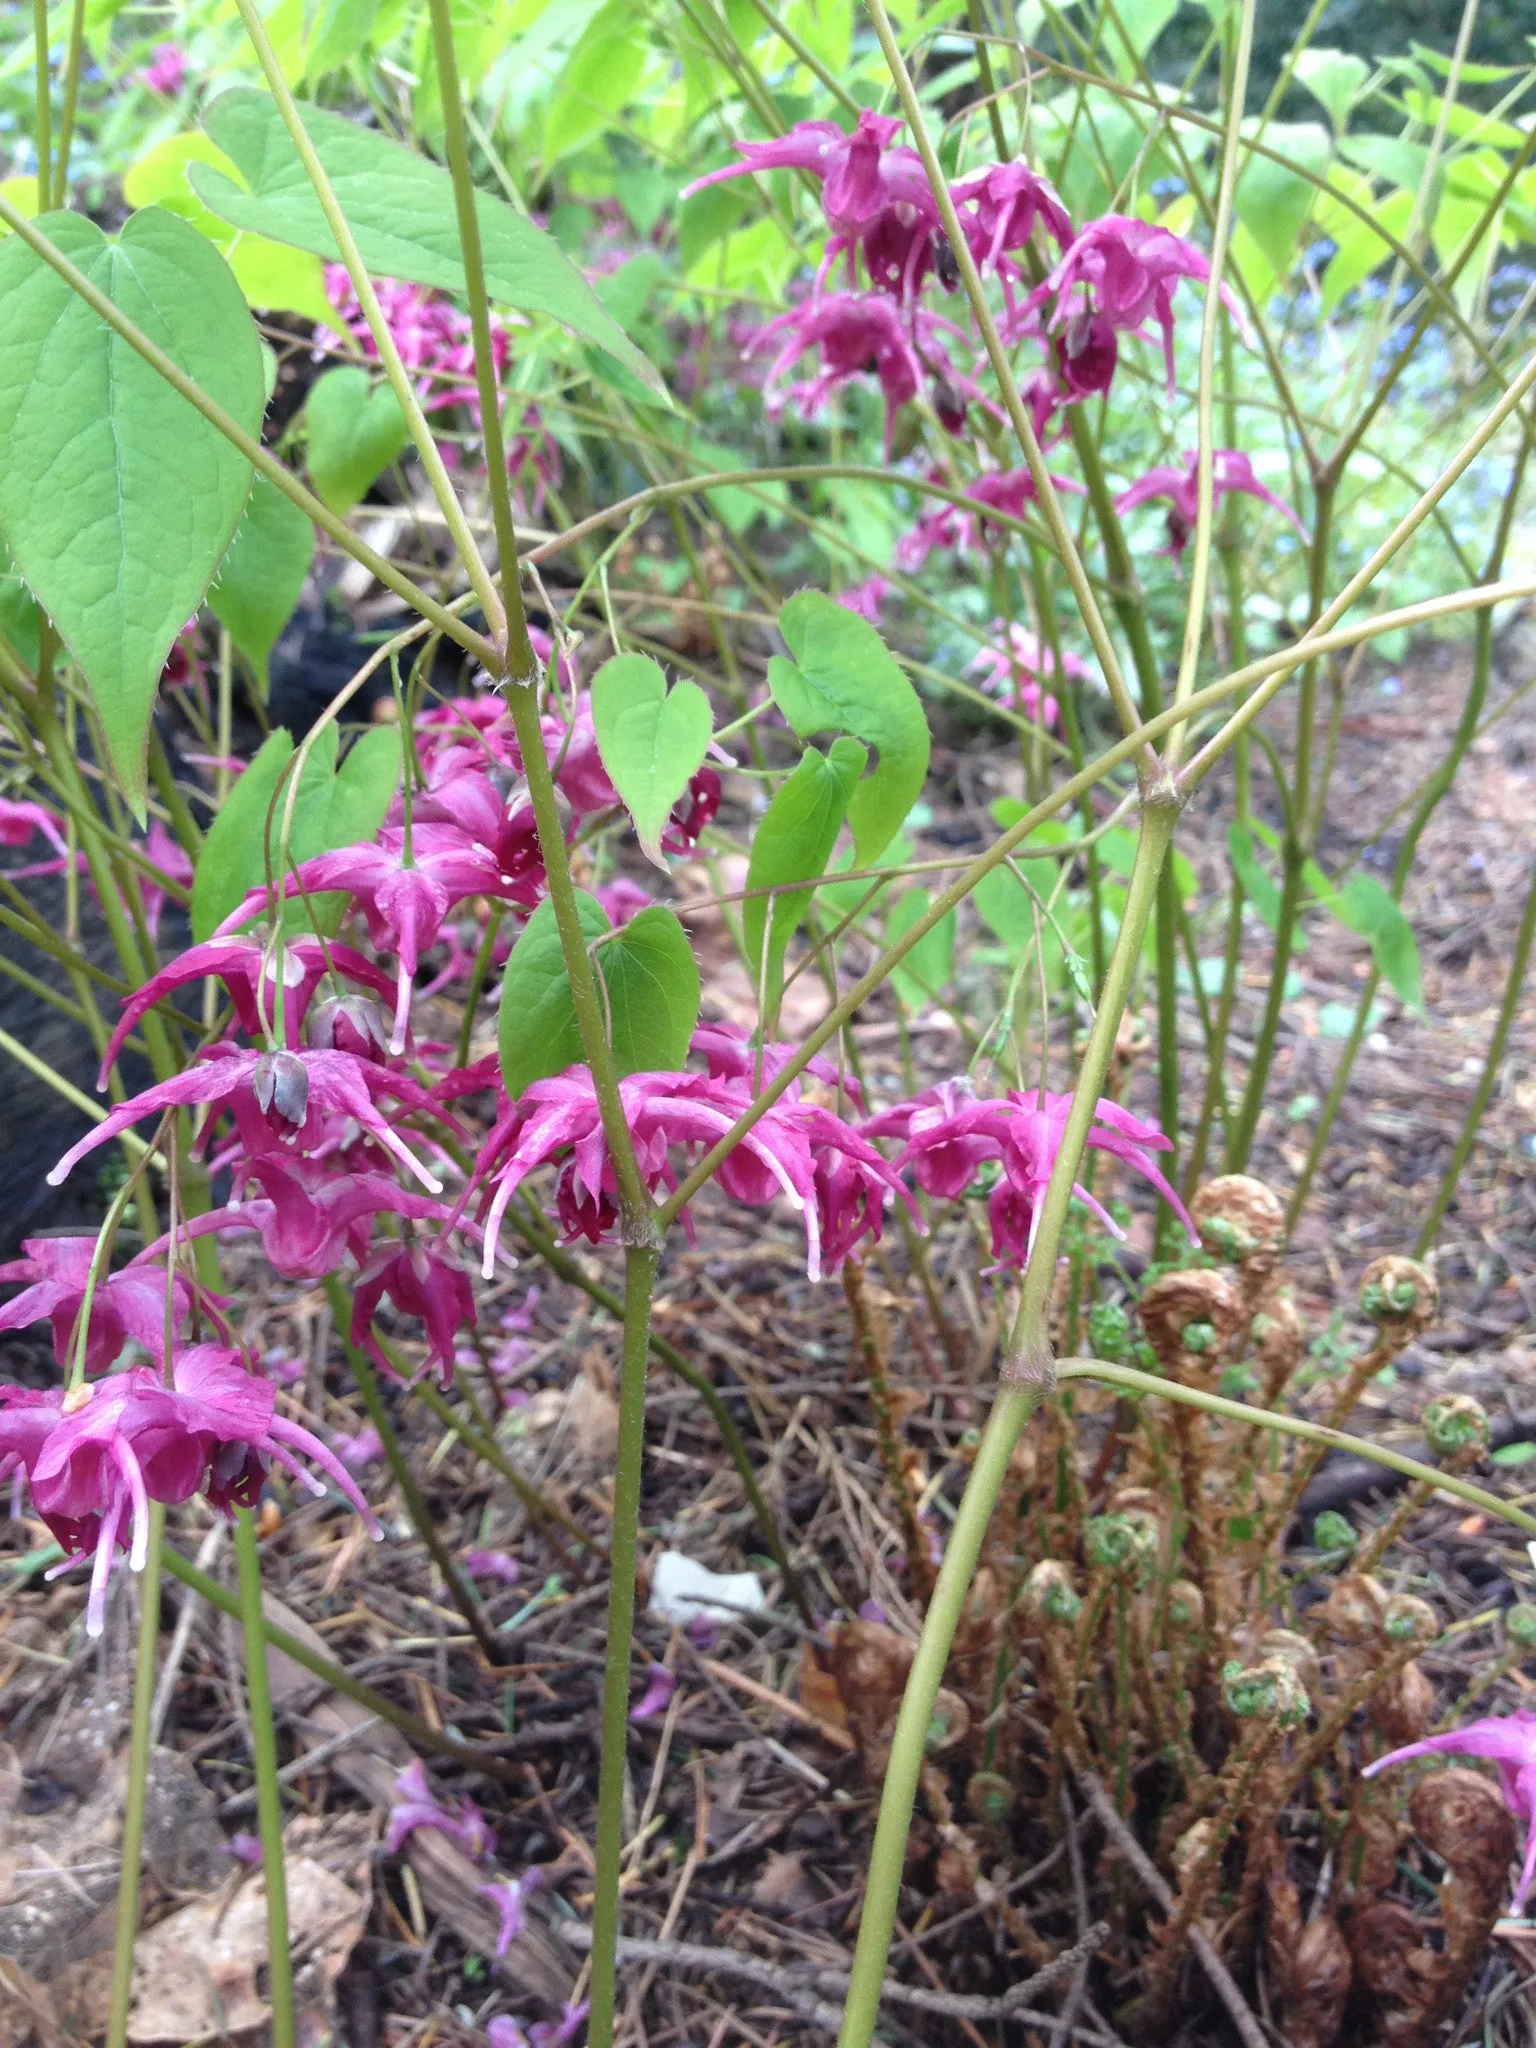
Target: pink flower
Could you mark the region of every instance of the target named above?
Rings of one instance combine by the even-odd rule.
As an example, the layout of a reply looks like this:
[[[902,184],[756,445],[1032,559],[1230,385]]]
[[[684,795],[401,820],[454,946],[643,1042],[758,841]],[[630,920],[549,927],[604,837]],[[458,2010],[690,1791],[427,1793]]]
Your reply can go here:
[[[640,1725],[653,1720],[666,1709],[676,1689],[676,1678],[666,1666],[653,1662],[648,1667],[646,1689],[642,1697],[630,1711],[628,1718],[631,1724]]]
[[[690,1052],[704,1059],[709,1076],[748,1083],[755,1093],[760,1072],[763,1084],[773,1079],[799,1048],[787,1042],[771,1041],[759,1049],[753,1038],[739,1026],[725,1020],[700,1022],[690,1038]],[[842,1074],[834,1060],[823,1053],[811,1056],[803,1075],[834,1089],[841,1089],[856,1104],[862,1105],[862,1091],[856,1077]],[[797,1080],[790,1093],[798,1101],[802,1085]]]
[[[1093,331],[1074,347],[1072,322],[1085,313],[1096,314],[1112,331],[1140,331],[1154,319],[1162,333],[1170,398],[1174,389],[1172,296],[1180,278],[1209,281],[1209,261],[1193,244],[1162,227],[1131,217],[1109,214],[1083,226],[1051,273],[1026,301],[1026,315],[1050,298],[1055,300],[1049,328],[1069,331],[1068,356],[1080,359],[1089,347],[1102,355],[1105,345],[1104,330]],[[1240,305],[1224,283],[1220,293],[1245,339],[1252,345],[1252,334]]]
[[[455,1801],[455,1811],[438,1802],[427,1783],[424,1764],[417,1758],[397,1775],[395,1782],[395,1801],[390,1810],[383,1853],[396,1856],[410,1834],[419,1828],[432,1828],[453,1840],[471,1860],[478,1860],[491,1846],[491,1833],[475,1802],[466,1798]]]
[[[641,911],[651,907],[655,899],[642,885],[625,876],[616,876],[611,882],[595,885],[592,892],[608,916],[614,928],[621,927]]]
[[[529,2031],[530,2048],[571,2048],[587,2019],[590,2001],[585,2000],[578,2002],[568,2002],[564,2005],[560,2022],[537,2022]]]
[[[474,1328],[476,1317],[470,1278],[456,1260],[444,1254],[441,1247],[410,1238],[384,1246],[362,1272],[353,1297],[351,1341],[385,1364],[371,1334],[371,1322],[380,1301],[386,1294],[399,1312],[420,1318],[426,1325],[429,1342],[429,1364],[436,1363],[444,1388],[452,1382],[456,1338],[461,1331]]]
[[[1064,1134],[1072,1096],[1015,1090],[1000,1098],[977,1099],[966,1080],[941,1082],[924,1093],[871,1119],[863,1128],[869,1136],[904,1136],[905,1148],[894,1164],[911,1171],[920,1188],[949,1201],[962,1196],[983,1161],[1000,1160],[1004,1171],[988,1199],[994,1254],[1002,1264],[1027,1265],[1039,1224],[1040,1208]],[[1123,1161],[1143,1176],[1171,1206],[1196,1242],[1196,1233],[1181,1200],[1154,1163],[1151,1153],[1173,1149],[1167,1136],[1106,1098],[1100,1099],[1085,1142]],[[1113,1235],[1124,1235],[1094,1196],[1075,1183],[1073,1192]]]
[[[383,1442],[376,1428],[369,1423],[356,1433],[333,1433],[331,1440],[332,1450],[348,1471],[356,1474],[379,1460],[384,1454]]]
[[[35,832],[40,832],[59,855],[67,858],[68,848],[61,829],[62,821],[51,811],[38,802],[0,798],[0,845],[12,848],[26,846]]]
[[[72,1364],[76,1325],[96,1247],[94,1237],[25,1239],[22,1259],[0,1265],[0,1280],[27,1282],[22,1291],[0,1309],[0,1331],[23,1328],[45,1318],[51,1322],[56,1359],[66,1373]],[[86,1374],[101,1375],[115,1362],[130,1339],[163,1364],[167,1329],[165,1267],[151,1260],[152,1247],[118,1271],[103,1273],[95,1291],[85,1357]],[[173,1327],[179,1326],[191,1309],[194,1290],[179,1270],[173,1278]]]
[[[210,940],[190,947],[124,1000],[124,1008],[104,1053],[97,1079],[98,1088],[105,1090],[110,1072],[125,1040],[144,1014],[177,990],[211,976],[223,981],[231,1000],[237,1025],[251,1038],[264,1038],[275,1027],[278,966],[276,947],[266,935],[256,933]],[[282,947],[283,1019],[286,1042],[297,1045],[299,1028],[313,994],[331,968],[385,995],[392,990],[391,979],[351,947],[307,934],[287,938]]]
[[[263,1861],[263,1851],[259,1837],[247,1831],[237,1831],[225,1845],[227,1852],[247,1868],[259,1868]]]
[[[47,1177],[50,1185],[59,1185],[79,1160],[146,1116],[169,1108],[218,1103],[231,1111],[247,1154],[287,1156],[316,1145],[325,1135],[324,1118],[335,1113],[352,1120],[392,1154],[435,1193],[442,1185],[416,1158],[376,1106],[378,1096],[392,1093],[408,1109],[442,1113],[414,1079],[340,1052],[268,1052],[215,1043],[194,1066],[115,1107],[103,1121],[66,1152]]]
[[[835,1264],[861,1234],[876,1232],[881,1209],[869,1206],[878,1182],[884,1199],[905,1198],[899,1177],[870,1144],[830,1112],[786,1097],[769,1110],[717,1170],[718,1183],[727,1198],[762,1207],[783,1194],[805,1219],[808,1276],[822,1276],[824,1227],[836,1233]],[[596,1244],[608,1240],[618,1221],[616,1187],[590,1073],[575,1066],[561,1075],[532,1084],[496,1126],[481,1155],[496,1188],[484,1220],[486,1272],[491,1272],[502,1217],[518,1185],[539,1166],[563,1160],[556,1182],[556,1209],[569,1241],[579,1235]],[[678,1184],[669,1151],[680,1146],[688,1156],[708,1148],[729,1131],[751,1100],[743,1085],[690,1073],[633,1074],[620,1083],[620,1096],[642,1174],[650,1190]]]
[[[1055,366],[1070,399],[1076,400],[1106,392],[1112,383],[1118,360],[1118,340],[1113,323],[1103,315],[1089,311],[1081,311],[1069,316],[1061,331],[1052,337],[1052,349]]]
[[[187,62],[184,51],[177,44],[166,42],[155,46],[151,63],[138,74],[138,82],[149,90],[165,97],[175,97],[181,90],[186,80]]]
[[[978,400],[981,396],[972,382],[957,375],[938,341],[940,331],[961,336],[954,324],[919,309],[908,320],[888,296],[840,292],[814,297],[765,324],[748,346],[755,353],[782,336],[786,337],[768,369],[764,387],[770,417],[781,411],[786,397],[792,397],[803,417],[813,417],[832,391],[869,370],[876,375],[887,407],[886,449],[889,456],[897,411],[917,396],[927,375],[939,376],[947,386]],[[820,351],[822,369],[813,380],[785,391],[777,387],[789,366],[813,348]]]
[[[527,2037],[516,2020],[509,2015],[500,2015],[489,2021],[485,2030],[486,2048],[528,2048]]]
[[[1198,453],[1186,453],[1184,469],[1168,466],[1152,467],[1115,500],[1118,513],[1159,497],[1169,500],[1167,553],[1180,557],[1194,529],[1198,515]],[[1237,450],[1214,450],[1213,455],[1213,502],[1218,504],[1223,495],[1232,491],[1252,495],[1281,512],[1305,542],[1308,534],[1295,510],[1258,481],[1249,458]]]
[[[1430,1753],[1489,1758],[1497,1764],[1506,1807],[1526,1827],[1526,1849],[1521,1873],[1510,1908],[1512,1917],[1521,1917],[1536,1879],[1536,1713],[1518,1709],[1505,1716],[1477,1718],[1462,1727],[1395,1749],[1368,1765],[1361,1774],[1367,1779],[1402,1761]]]
[[[526,1901],[543,1880],[543,1872],[535,1866],[524,1873],[521,1878],[501,1879],[477,1886],[477,1893],[494,1901],[499,1915],[500,1925],[495,1946],[495,1956],[498,1960],[506,1954],[513,1941],[522,1935],[526,1926]]]
[[[881,157],[902,125],[900,118],[880,116],[865,108],[859,113],[854,134],[848,137],[833,121],[802,122],[772,141],[734,144],[744,161],[713,171],[684,188],[679,197],[684,200],[707,188],[733,178],[782,168],[801,169],[822,179],[824,208],[829,222],[840,228],[857,228],[874,219],[888,200],[881,178]]]
[[[722,794],[722,780],[716,769],[706,766],[700,768],[691,779],[684,794],[673,807],[661,838],[662,852],[677,855],[692,853],[704,831],[708,829],[718,811]]]
[[[475,1579],[495,1579],[506,1585],[516,1584],[521,1579],[521,1568],[517,1560],[507,1552],[476,1549],[466,1553],[463,1561],[465,1570]]]
[[[966,503],[936,502],[897,543],[897,562],[908,573],[920,569],[935,549],[953,549],[964,555],[1001,531],[985,518],[985,509],[992,509],[1016,520],[1023,518],[1026,508],[1036,502],[1037,495],[1032,475],[1025,467],[1010,472],[985,472],[966,486]],[[1051,480],[1056,490],[1082,493],[1083,487],[1070,479],[1053,475]]]
[[[892,588],[888,579],[878,574],[872,574],[861,582],[849,587],[835,601],[877,627],[880,623],[882,610]]]
[[[1042,694],[1039,679],[1043,674],[1058,680],[1057,664],[1049,647],[1042,646],[1034,633],[1017,622],[993,621],[989,629],[1004,643],[982,648],[967,667],[969,672],[982,671],[980,688],[1002,699],[1012,699],[1016,707],[1031,719],[1040,720],[1048,728],[1055,724],[1060,711],[1056,697]],[[1094,672],[1080,657],[1068,650],[1061,651],[1061,672],[1072,681],[1090,681]]]
[[[189,856],[158,818],[151,818],[145,849],[148,858],[167,880],[190,890],[194,877],[193,864]],[[140,888],[144,906],[146,924],[152,938],[158,937],[159,920],[168,892],[166,888],[141,876]]]
[[[950,189],[978,270],[997,269],[1005,251],[1026,247],[1038,219],[1064,250],[1072,240],[1071,220],[1051,181],[1020,159],[995,165],[957,181]]]
[[[319,1281],[335,1271],[349,1249],[360,1267],[367,1262],[374,1216],[393,1215],[418,1221],[445,1220],[452,1212],[439,1202],[403,1188],[386,1175],[369,1171],[328,1172],[317,1160],[284,1157],[269,1152],[238,1160],[237,1187],[254,1184],[259,1194],[193,1219],[182,1228],[184,1237],[241,1227],[260,1231],[266,1258],[283,1278]]]

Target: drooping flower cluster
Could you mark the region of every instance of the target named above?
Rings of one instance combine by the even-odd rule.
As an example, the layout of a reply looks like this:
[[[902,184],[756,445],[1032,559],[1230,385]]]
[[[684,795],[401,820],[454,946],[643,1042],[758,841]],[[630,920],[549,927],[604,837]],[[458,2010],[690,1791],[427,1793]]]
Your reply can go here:
[[[414,375],[421,409],[428,414],[461,408],[477,430],[482,420],[471,321],[445,294],[415,283],[387,278],[376,281],[375,290],[384,320],[405,368]],[[528,405],[516,416],[503,419],[508,473],[526,482],[529,516],[541,513],[548,488],[559,486],[563,468],[560,450],[536,406]],[[331,263],[325,270],[326,293],[353,345],[369,360],[378,361],[378,348],[345,266]],[[493,315],[491,322],[492,365],[499,382],[510,358],[512,322]],[[341,348],[342,337],[321,327],[314,337],[319,350]],[[440,448],[450,467],[458,459],[458,449],[451,441]]]

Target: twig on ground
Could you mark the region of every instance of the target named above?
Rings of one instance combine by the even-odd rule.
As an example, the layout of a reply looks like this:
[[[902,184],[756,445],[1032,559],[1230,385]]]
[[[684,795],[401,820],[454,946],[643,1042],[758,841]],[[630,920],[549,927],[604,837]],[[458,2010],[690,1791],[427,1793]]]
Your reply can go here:
[[[1174,1908],[1174,1895],[1102,1786],[1090,1773],[1073,1768],[1078,1785],[1105,1829],[1151,1897],[1166,1913]],[[1240,1990],[1207,1938],[1198,1928],[1190,1928],[1188,1942],[1247,2048],[1271,2048],[1268,2040]]]

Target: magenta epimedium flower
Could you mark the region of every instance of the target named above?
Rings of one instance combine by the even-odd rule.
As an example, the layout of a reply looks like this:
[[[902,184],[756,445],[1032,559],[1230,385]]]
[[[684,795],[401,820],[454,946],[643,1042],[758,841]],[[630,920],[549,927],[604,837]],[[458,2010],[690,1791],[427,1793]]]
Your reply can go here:
[[[1068,362],[1100,359],[1112,349],[1114,332],[1143,330],[1154,321],[1162,334],[1170,397],[1174,387],[1172,295],[1181,277],[1205,283],[1210,276],[1209,261],[1196,246],[1162,226],[1130,217],[1108,214],[1080,228],[1047,278],[1027,299],[1023,311],[1026,318],[1048,300],[1055,302],[1047,327],[1063,334]],[[1252,344],[1252,334],[1241,307],[1224,282],[1220,293],[1245,340]],[[1105,388],[1107,373],[1102,384],[1085,384],[1084,388]]]
[[[983,473],[966,484],[966,502],[937,501],[897,543],[897,562],[908,573],[921,568],[934,549],[952,549],[965,555],[980,545],[990,534],[1003,531],[985,517],[989,509],[1015,520],[1023,519],[1026,508],[1038,500],[1034,480],[1027,467],[1011,471]],[[1083,486],[1070,479],[1052,474],[1051,481],[1056,490],[1082,494]]]
[[[1026,246],[1038,220],[1063,249],[1072,241],[1072,222],[1051,181],[1019,158],[1006,163],[996,164],[954,182],[950,190],[978,270],[998,270],[1003,253]]]
[[[417,1758],[397,1775],[394,1788],[395,1802],[390,1809],[383,1853],[397,1855],[410,1834],[420,1828],[429,1828],[442,1833],[457,1844],[471,1860],[479,1860],[493,1844],[490,1829],[476,1804],[466,1797],[456,1800],[452,1809],[437,1800],[427,1781],[424,1764]]]
[[[1445,1754],[1485,1758],[1497,1763],[1505,1804],[1526,1829],[1526,1845],[1522,1868],[1510,1910],[1513,1917],[1521,1917],[1536,1880],[1536,1713],[1518,1709],[1505,1716],[1480,1718],[1454,1729],[1393,1750],[1369,1764],[1361,1774],[1369,1779],[1386,1768],[1422,1755]]]
[[[1059,669],[1051,648],[1043,645],[1032,631],[1017,622],[992,621],[990,629],[1000,643],[982,648],[968,666],[971,672],[980,672],[980,688],[1001,699],[1010,700],[1029,718],[1041,721],[1048,729],[1056,723],[1060,707],[1055,696],[1042,693],[1041,678],[1059,682],[1062,675],[1071,681],[1090,681],[1094,671],[1071,650],[1062,650]]]
[[[903,1137],[906,1145],[894,1164],[911,1172],[921,1189],[949,1201],[963,1195],[983,1161],[999,1161],[1004,1171],[988,1198],[994,1254],[1002,1264],[1026,1265],[1032,1251],[1042,1203],[1065,1132],[1072,1096],[1041,1091],[1012,1091],[999,1098],[976,1098],[967,1080],[946,1081],[872,1118],[863,1128],[868,1135]],[[1187,1211],[1151,1155],[1173,1149],[1166,1135],[1105,1097],[1100,1099],[1085,1143],[1123,1161],[1149,1181],[1180,1218],[1193,1241],[1198,1241]],[[1099,1202],[1078,1183],[1072,1191],[1115,1237],[1124,1235]]]
[[[98,1381],[85,1381],[67,1392],[0,1387],[0,1474],[18,1467],[25,1472],[35,1508],[69,1557],[94,1554],[86,1629],[95,1636],[103,1627],[107,1578],[115,1549],[127,1546],[131,1569],[142,1570],[147,1542],[149,1500],[176,1505],[203,1491],[212,1506],[226,1512],[235,1504],[254,1505],[269,1462],[279,1463],[319,1494],[326,1489],[298,1462],[301,1454],[320,1467],[363,1517],[372,1534],[381,1534],[370,1509],[330,1450],[306,1429],[275,1414],[275,1389],[234,1351],[205,1343],[178,1354],[169,1388],[156,1368],[134,1367]]]
[[[468,1273],[440,1246],[414,1238],[384,1245],[364,1268],[353,1296],[351,1342],[367,1349],[377,1362],[390,1369],[371,1333],[371,1322],[380,1301],[386,1294],[398,1311],[421,1319],[426,1326],[429,1342],[428,1364],[436,1364],[444,1388],[452,1382],[458,1333],[473,1328],[477,1317]]]
[[[236,1023],[250,1038],[264,1037],[276,1027],[279,950],[268,934],[253,933],[214,939],[190,947],[125,999],[123,1010],[102,1058],[96,1085],[103,1090],[123,1042],[145,1012],[181,988],[213,976],[223,982],[230,997]],[[302,933],[284,940],[281,951],[283,1031],[287,1045],[297,1045],[299,1028],[316,988],[331,970],[386,996],[393,990],[390,978],[349,946]]]
[[[22,1259],[0,1265],[0,1281],[26,1282],[21,1291],[0,1309],[0,1331],[20,1329],[46,1318],[51,1323],[56,1359],[65,1372],[72,1366],[77,1322],[97,1246],[94,1237],[24,1239]],[[166,1270],[152,1255],[158,1248],[151,1247],[123,1268],[103,1273],[94,1292],[84,1368],[92,1377],[108,1370],[131,1339],[163,1363],[167,1331]],[[192,1286],[179,1271],[172,1277],[172,1327],[180,1326],[192,1307]]]
[[[842,228],[860,228],[874,219],[889,200],[881,175],[881,159],[903,124],[900,119],[861,109],[852,136],[831,120],[800,122],[779,137],[767,141],[734,143],[743,161],[714,170],[683,189],[682,200],[728,179],[779,169],[799,169],[821,179],[824,210],[831,225]]]
[[[1122,512],[1154,499],[1169,500],[1167,553],[1180,557],[1196,525],[1198,514],[1198,454],[1192,451],[1184,457],[1185,467],[1159,466],[1150,469],[1116,499],[1116,512]],[[1213,503],[1219,504],[1222,495],[1233,491],[1255,497],[1279,511],[1296,529],[1304,542],[1308,537],[1301,519],[1288,504],[1258,480],[1249,457],[1237,450],[1213,450]]]
[[[526,1901],[543,1881],[543,1872],[535,1866],[524,1873],[520,1878],[500,1879],[477,1886],[478,1893],[492,1901],[498,1913],[500,1923],[495,1945],[495,1955],[498,1960],[505,1956],[513,1941],[523,1934],[527,1923]]]
[[[185,82],[187,71],[187,60],[184,52],[176,43],[164,42],[155,47],[151,63],[138,74],[138,82],[151,91],[164,97],[173,97],[180,92]]]
[[[784,337],[764,380],[765,399],[771,416],[781,410],[786,398],[792,398],[805,418],[813,416],[833,390],[868,371],[876,376],[886,405],[886,447],[889,454],[897,411],[915,398],[930,376],[963,407],[963,399],[982,400],[973,380],[955,371],[939,339],[941,333],[965,339],[955,325],[919,308],[906,317],[891,298],[879,293],[836,292],[810,298],[764,325],[748,345],[753,354]],[[804,384],[782,388],[780,380],[793,362],[813,348],[820,351],[821,373]]]
[[[201,1061],[119,1105],[61,1158],[47,1177],[50,1185],[59,1185],[81,1158],[151,1113],[202,1104],[221,1104],[231,1111],[248,1157],[271,1153],[290,1156],[311,1147],[325,1135],[324,1118],[337,1114],[354,1121],[436,1194],[442,1185],[415,1156],[377,1106],[379,1096],[392,1094],[408,1109],[443,1113],[414,1079],[345,1053],[330,1051],[274,1052],[216,1044],[205,1049]]]

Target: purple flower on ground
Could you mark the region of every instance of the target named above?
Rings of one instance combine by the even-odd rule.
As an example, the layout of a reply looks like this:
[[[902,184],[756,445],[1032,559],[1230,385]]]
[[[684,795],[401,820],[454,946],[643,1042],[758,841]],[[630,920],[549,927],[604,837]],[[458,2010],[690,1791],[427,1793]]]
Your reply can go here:
[[[498,1960],[505,1956],[513,1941],[524,1932],[526,1924],[526,1900],[542,1882],[543,1872],[535,1866],[519,1878],[498,1880],[477,1886],[477,1893],[492,1900],[501,1919],[495,1946],[495,1956]]]
[[[630,1712],[628,1718],[631,1724],[640,1725],[653,1720],[666,1709],[676,1689],[676,1677],[663,1664],[653,1662],[648,1666],[646,1691]]]
[[[420,1828],[434,1829],[455,1842],[471,1860],[479,1860],[491,1845],[490,1831],[476,1804],[467,1798],[457,1799],[453,1810],[438,1801],[429,1787],[423,1762],[416,1758],[395,1777],[395,1802],[390,1809],[383,1853],[395,1856],[411,1833]]]
[[[485,2038],[489,2048],[528,2048],[527,2037],[516,2020],[510,2016],[502,2015],[494,2018],[486,2025]]]
[[[521,1576],[521,1565],[507,1551],[475,1549],[466,1553],[463,1561],[465,1570],[475,1579],[495,1579],[506,1585],[516,1584]]]
[[[1159,497],[1169,500],[1167,553],[1180,557],[1195,528],[1198,515],[1198,454],[1192,451],[1184,456],[1185,467],[1160,466],[1150,469],[1116,499],[1116,511],[1122,512]],[[1249,457],[1236,450],[1214,450],[1213,455],[1213,503],[1218,504],[1225,493],[1236,492],[1250,495],[1278,510],[1294,526],[1304,542],[1309,537],[1296,511],[1257,479]]]
[[[384,1452],[383,1442],[376,1428],[368,1423],[355,1434],[333,1433],[330,1446],[337,1457],[354,1474],[363,1470],[380,1459]]]
[[[247,1868],[259,1867],[263,1860],[262,1846],[259,1837],[247,1831],[237,1831],[225,1845],[227,1852]]]
[[[1072,1097],[1037,1091],[1010,1091],[1004,1098],[976,1098],[966,1080],[942,1082],[922,1094],[877,1115],[863,1127],[868,1136],[900,1136],[907,1142],[895,1165],[910,1171],[920,1188],[942,1199],[955,1200],[965,1191],[983,1161],[998,1160],[1004,1169],[988,1200],[994,1255],[1004,1265],[1026,1265],[1033,1247],[1043,1199],[1064,1134]],[[1172,1149],[1170,1140],[1153,1125],[1143,1122],[1111,1100],[1100,1099],[1085,1142],[1123,1161],[1144,1177],[1169,1202],[1195,1242],[1198,1238],[1182,1202],[1155,1164],[1151,1154]],[[1078,1184],[1072,1191],[1114,1236],[1124,1235],[1099,1202]]]
[[[173,97],[181,91],[186,79],[187,63],[185,54],[179,46],[166,41],[155,47],[151,63],[138,74],[138,82],[151,91],[165,97]]]
[[[1162,335],[1170,398],[1174,389],[1172,296],[1181,277],[1205,283],[1210,275],[1209,261],[1195,245],[1159,225],[1111,213],[1089,223],[1078,232],[1051,273],[1024,303],[1026,316],[1050,299],[1055,301],[1048,327],[1074,334],[1071,323],[1085,313],[1094,314],[1113,331],[1141,331],[1154,320]],[[1245,340],[1252,346],[1252,331],[1236,298],[1223,283],[1220,294]],[[1089,346],[1102,352],[1106,340],[1102,330],[1074,349],[1069,338],[1068,354],[1080,357]]]
[[[570,2048],[584,2027],[589,2012],[590,2000],[567,2002],[562,2009],[562,2019],[558,2022],[538,2022],[529,2031],[530,2048]]]
[[[858,1618],[865,1622],[883,1625],[887,1623],[887,1612],[882,1603],[870,1597],[862,1602],[858,1609]]]
[[[1395,1764],[1430,1753],[1488,1758],[1497,1764],[1506,1806],[1526,1828],[1526,1848],[1521,1873],[1510,1908],[1512,1917],[1523,1917],[1528,1897],[1536,1883],[1536,1713],[1518,1709],[1505,1716],[1480,1718],[1454,1729],[1393,1750],[1368,1765],[1362,1774],[1366,1779]]]

